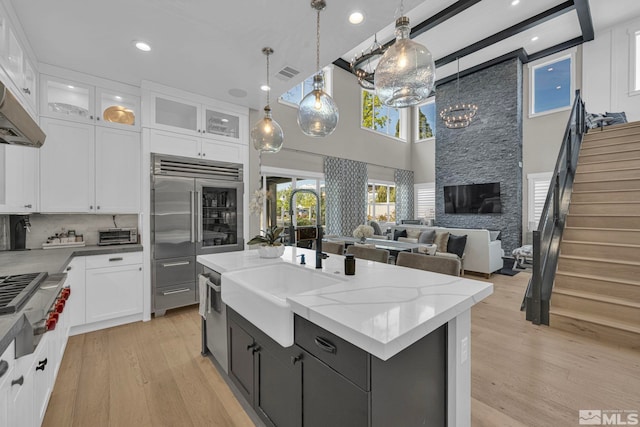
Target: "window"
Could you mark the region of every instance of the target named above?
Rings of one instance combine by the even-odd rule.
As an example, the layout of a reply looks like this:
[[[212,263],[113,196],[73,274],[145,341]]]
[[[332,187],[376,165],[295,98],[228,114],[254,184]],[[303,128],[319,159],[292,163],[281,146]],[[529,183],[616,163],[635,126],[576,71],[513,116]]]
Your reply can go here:
[[[368,202],[367,215],[367,220],[374,220],[382,222],[391,222],[395,221],[396,217],[395,201],[396,189],[394,184],[386,183],[379,183],[369,182],[367,198]]]
[[[640,31],[636,31],[635,36],[632,43],[634,47],[633,50],[632,71],[633,81],[634,79],[633,87],[633,91],[640,91]]]
[[[530,81],[531,115],[555,112],[572,107],[571,106],[573,95],[573,78],[572,55],[566,55],[558,59],[531,66],[530,71]]]
[[[315,73],[283,94],[279,98],[279,102],[286,105],[297,107],[306,94],[307,94],[313,90],[313,79],[316,73]],[[323,69],[325,82],[324,85],[324,91],[330,95],[332,94],[332,67],[326,67]]]
[[[415,184],[414,186],[415,214],[415,218],[435,219],[435,183],[431,183]]]
[[[552,173],[527,174],[528,184],[528,228],[530,232],[537,229],[544,206],[551,181],[552,177]]]
[[[361,127],[388,136],[406,141],[405,128],[405,114],[402,110],[384,105],[374,93],[363,89],[362,92],[361,115]]]
[[[416,132],[415,141],[418,142],[429,139],[434,138],[436,134],[436,107],[435,98],[431,98],[428,102],[419,106],[415,109],[416,113],[414,120],[416,128]]]

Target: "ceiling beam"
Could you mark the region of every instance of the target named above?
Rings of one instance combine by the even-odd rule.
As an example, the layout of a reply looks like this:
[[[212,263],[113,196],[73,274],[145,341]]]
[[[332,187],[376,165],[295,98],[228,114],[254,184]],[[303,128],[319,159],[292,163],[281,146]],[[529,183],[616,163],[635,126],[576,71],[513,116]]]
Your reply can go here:
[[[583,42],[593,41],[595,36],[593,23],[588,0],[574,0],[577,14],[580,25],[582,32],[582,36]]]
[[[530,29],[547,21],[557,17],[574,9],[575,8],[574,1],[570,0],[563,3],[501,31],[457,51],[436,60],[436,66],[442,66],[455,61],[459,58],[472,54],[496,43],[500,42],[526,30]]]
[[[429,30],[451,18],[462,12],[472,6],[480,2],[482,0],[460,0],[439,12],[435,15],[423,21],[411,29],[410,38],[414,38]]]
[[[505,54],[478,65],[472,67],[460,72],[460,76],[461,78],[475,73],[498,64],[508,60],[518,58],[524,63],[527,59],[527,55],[524,49],[521,48],[514,51]],[[438,80],[435,82],[436,87],[440,85],[448,83],[457,79],[457,72],[451,75]]]
[[[522,63],[528,63],[565,50],[582,44],[583,42],[583,38],[584,37],[580,36],[575,38],[556,45],[540,51],[534,53],[527,56],[527,59]]]

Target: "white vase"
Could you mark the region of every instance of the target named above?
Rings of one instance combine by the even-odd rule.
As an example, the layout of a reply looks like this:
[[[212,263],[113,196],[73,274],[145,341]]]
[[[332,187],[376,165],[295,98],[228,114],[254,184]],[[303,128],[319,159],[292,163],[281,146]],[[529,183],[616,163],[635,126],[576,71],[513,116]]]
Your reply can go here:
[[[258,247],[258,251],[261,258],[276,258],[280,257],[284,253],[285,247],[284,245],[276,246],[271,246],[266,245]]]

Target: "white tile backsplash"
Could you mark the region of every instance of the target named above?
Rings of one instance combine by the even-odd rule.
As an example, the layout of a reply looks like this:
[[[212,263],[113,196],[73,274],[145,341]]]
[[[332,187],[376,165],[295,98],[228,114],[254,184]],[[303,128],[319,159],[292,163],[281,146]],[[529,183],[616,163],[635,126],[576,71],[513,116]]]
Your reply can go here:
[[[47,238],[61,232],[64,227],[64,231],[75,230],[77,236],[82,234],[86,245],[96,245],[98,242],[98,229],[114,228],[113,215],[77,214],[30,214],[31,230],[27,235],[26,247],[32,249],[42,248],[42,243],[46,242]],[[138,215],[116,215],[115,220],[118,227],[127,228],[138,227]]]

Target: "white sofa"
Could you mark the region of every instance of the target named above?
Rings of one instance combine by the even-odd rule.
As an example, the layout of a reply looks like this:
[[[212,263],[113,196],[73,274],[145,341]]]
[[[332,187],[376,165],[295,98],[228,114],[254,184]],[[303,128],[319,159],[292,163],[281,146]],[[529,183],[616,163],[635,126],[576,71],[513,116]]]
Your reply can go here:
[[[464,270],[485,274],[487,276],[503,267],[503,262],[502,258],[504,255],[500,240],[491,240],[491,234],[489,230],[483,229],[465,229],[438,227],[430,227],[419,225],[397,225],[392,228],[391,239],[393,237],[396,230],[407,230],[407,238],[402,240],[416,242],[421,231],[432,230],[443,232],[447,232],[459,236],[467,235],[467,240],[462,261]],[[435,253],[438,255],[439,251]]]

